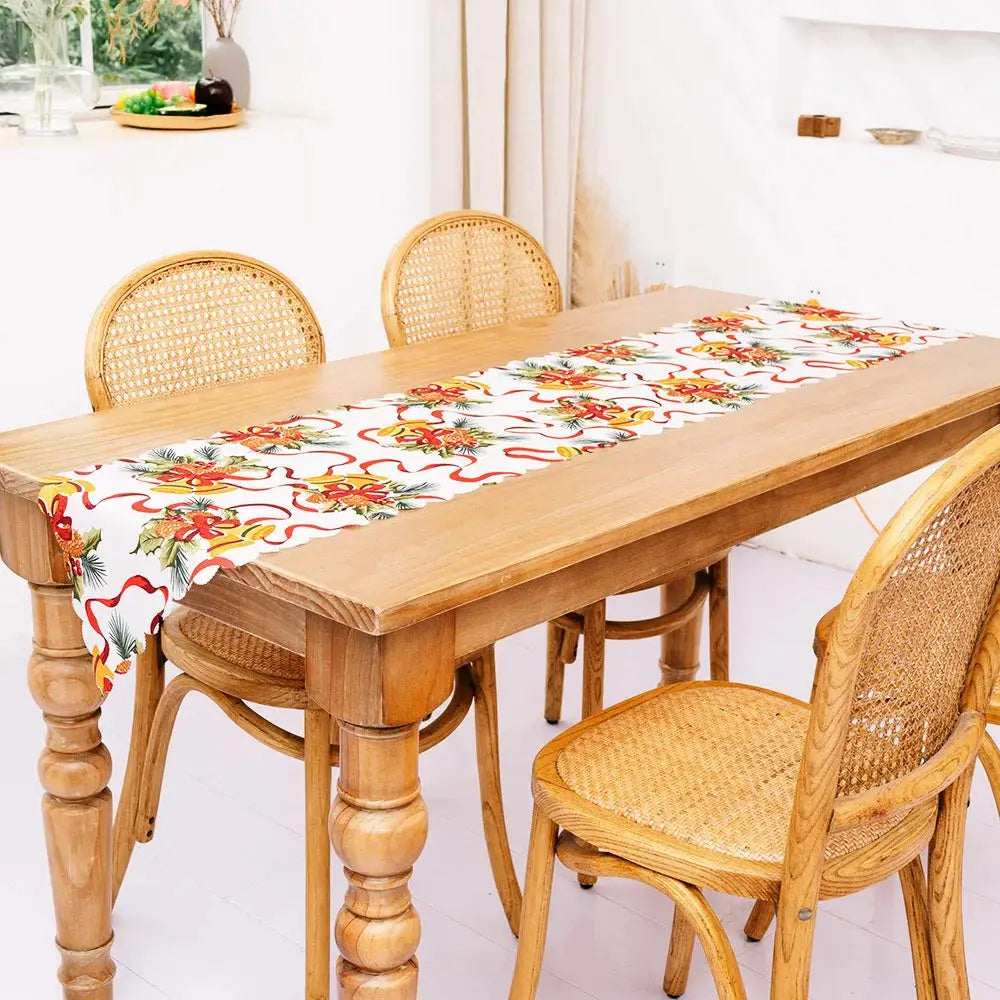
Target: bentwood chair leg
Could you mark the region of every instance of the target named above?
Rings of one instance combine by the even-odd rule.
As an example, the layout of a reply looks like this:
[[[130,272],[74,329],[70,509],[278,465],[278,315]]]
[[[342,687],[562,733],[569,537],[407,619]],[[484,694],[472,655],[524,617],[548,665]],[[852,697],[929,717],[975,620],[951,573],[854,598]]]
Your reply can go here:
[[[808,1000],[816,919],[816,895],[809,897],[800,888],[799,899],[807,899],[811,904],[796,910],[792,894],[785,888],[786,882],[782,887],[785,898],[780,900],[777,906],[777,917],[772,956],[770,1000]]]
[[[708,568],[711,585],[709,599],[710,676],[713,681],[729,681],[729,612],[728,589],[728,557],[724,557]]]
[[[605,629],[606,615],[606,602],[602,600],[587,607],[582,612],[584,621],[583,642],[583,677],[582,718],[585,719],[602,711],[603,707],[606,639]]]
[[[679,907],[675,905],[671,934],[663,982],[663,993],[672,998],[678,998],[685,992],[692,960],[695,937],[695,929]]]
[[[198,681],[186,674],[179,674],[165,687],[152,721],[143,767],[138,809],[136,815],[135,837],[138,842],[147,843],[153,839],[169,743],[180,706],[185,698],[191,691],[201,689]]]
[[[962,908],[962,865],[967,809],[973,769],[973,765],[941,794],[938,822],[930,847],[928,877],[928,900],[932,961],[938,1000],[969,1000],[970,995],[965,953]]]
[[[927,888],[921,860],[918,856],[899,872],[907,918],[917,996],[917,1000],[937,1000],[932,964],[927,899]]]
[[[573,629],[565,629],[563,635],[562,658],[563,663],[567,665],[576,662],[578,651],[578,643],[580,636],[579,630]]]
[[[477,760],[484,831],[494,882],[512,933],[517,936],[520,930],[522,897],[511,855],[503,807],[499,758],[499,738],[497,718],[497,694],[494,652],[492,646],[470,664],[474,697]]]
[[[533,814],[525,883],[525,895],[516,962],[509,1000],[534,1000],[536,994],[546,939],[555,857],[556,825],[536,804]]]
[[[306,847],[306,985],[305,1000],[330,1000],[331,856],[331,845],[328,830],[331,796],[330,741],[332,721],[324,710],[309,708],[305,710],[304,744]]]
[[[775,907],[772,902],[765,900],[758,900],[754,905],[744,927],[744,934],[748,941],[755,943],[760,941],[765,935],[775,915]]]
[[[998,811],[1000,811],[1000,750],[987,731],[980,746],[979,758],[989,781]]]
[[[547,625],[547,665],[546,669],[544,717],[547,722],[554,725],[560,721],[563,695],[565,663],[562,657],[565,630],[551,622]]]
[[[116,899],[130,861],[136,841],[136,819],[140,801],[143,769],[153,721],[164,687],[164,663],[158,639],[149,638],[144,651],[138,655],[135,671],[135,691],[132,726],[126,769],[114,819],[113,840],[113,864],[112,899]]]
[[[603,707],[606,641],[606,601],[599,601],[585,608],[582,613],[584,622],[583,639],[583,681],[582,718],[585,719],[602,711]],[[578,884],[584,889],[590,889],[596,884],[597,878],[589,875],[577,874]]]
[[[719,919],[700,890],[696,887],[657,873],[642,870],[638,866],[628,865],[630,873],[620,872],[628,877],[636,877],[662,891],[674,901],[676,908],[671,940],[672,947],[676,936],[680,936],[680,947],[690,956],[686,929],[678,929],[678,914],[698,938],[714,980],[718,1000],[746,1000],[745,986],[731,943]],[[670,972],[671,964],[668,955],[667,976]],[[685,968],[684,985],[687,978]],[[682,966],[678,959],[677,967]]]

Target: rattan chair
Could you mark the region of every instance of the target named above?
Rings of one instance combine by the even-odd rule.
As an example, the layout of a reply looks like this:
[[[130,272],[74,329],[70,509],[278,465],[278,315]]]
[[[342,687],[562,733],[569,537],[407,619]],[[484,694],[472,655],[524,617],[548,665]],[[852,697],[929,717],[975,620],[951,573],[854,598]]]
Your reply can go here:
[[[877,540],[848,587],[820,663],[812,704],[759,688],[715,682],[681,684],[640,696],[573,727],[539,752],[533,770],[534,809],[521,933],[510,1000],[534,998],[545,940],[554,859],[587,876],[615,875],[647,882],[672,898],[676,905],[663,989],[673,997],[684,992],[695,936],[702,942],[721,999],[744,1000],[746,994],[730,941],[702,892],[703,887],[776,904],[778,913],[771,984],[771,1000],[807,998],[817,903],[900,875],[906,907],[919,1000],[969,996],[962,934],[961,875],[967,798],[1000,659],[1000,428],[964,447],[916,492]],[[920,855],[929,847],[927,883]]]
[[[560,282],[551,261],[538,241],[526,230],[502,216],[476,211],[458,211],[435,216],[416,226],[397,244],[386,265],[382,285],[382,316],[390,345],[396,347],[529,318],[554,315],[562,309]],[[606,621],[605,602],[563,616],[549,625],[544,717],[553,725],[560,720],[565,666],[577,659],[578,639],[583,635],[583,717],[587,717],[602,708],[605,640],[663,636],[661,668],[667,681],[675,668],[682,676],[697,668],[698,618],[709,601],[713,680],[728,678],[727,562],[721,554],[709,569],[670,580],[654,579],[633,590],[661,587],[663,614],[640,621]]]
[[[203,615],[182,608],[165,619],[158,641],[150,641],[138,661],[132,737],[113,835],[113,893],[117,896],[136,842],[149,842],[154,834],[168,746],[181,703],[193,690],[210,699],[246,733],[275,750],[306,762],[307,868],[306,996],[311,1000],[330,996],[330,842],[326,831],[331,795],[330,767],[339,761],[327,714],[311,707],[305,690],[304,658]],[[285,276],[262,262],[225,252],[197,252],[166,258],[139,269],[113,289],[94,316],[87,343],[86,364],[88,390],[95,409],[126,405],[215,385],[239,382],[322,362],[325,350],[319,323],[303,295]],[[450,702],[420,733],[421,752],[450,735],[475,703],[477,754],[489,853],[500,897],[512,929],[519,924],[520,893],[506,837],[497,760],[496,695],[492,649],[457,670],[455,688]],[[284,730],[246,704],[303,710],[305,738]],[[183,671],[164,688],[164,657]]]

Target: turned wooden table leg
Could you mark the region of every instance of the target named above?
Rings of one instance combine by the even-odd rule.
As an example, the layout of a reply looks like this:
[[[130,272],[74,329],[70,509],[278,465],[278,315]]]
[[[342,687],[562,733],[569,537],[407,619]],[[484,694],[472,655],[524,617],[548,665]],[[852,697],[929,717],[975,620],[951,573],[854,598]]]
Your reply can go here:
[[[686,624],[662,636],[660,665],[662,686],[693,680],[699,668],[699,653],[703,615],[698,614]],[[664,584],[661,588],[661,611],[666,614],[677,608],[692,596],[695,588],[695,575],[691,574]]]
[[[415,956],[420,936],[420,921],[412,904],[408,884],[413,865],[421,853],[427,835],[428,821],[417,775],[418,731],[417,724],[391,729],[373,729],[342,723],[340,730],[340,773],[337,796],[330,813],[330,832],[334,850],[344,863],[349,884],[343,907],[336,918],[335,937],[341,956],[336,966],[339,1000],[415,1000],[417,993],[417,964]]]
[[[419,721],[449,698],[454,688],[456,659],[454,617],[446,614],[386,634],[366,634],[311,612],[306,618],[306,686],[313,703],[339,721],[340,764],[336,798],[330,810],[329,831],[334,850],[344,864],[348,883],[345,901],[335,920],[334,935],[340,954],[336,970],[338,1000],[415,1000],[417,993],[417,951],[421,926],[408,889],[413,866],[424,847],[428,826],[427,810],[420,793],[417,762]]]
[[[33,698],[42,711],[47,728],[46,745],[37,767],[44,792],[42,808],[56,920],[56,943],[61,955],[59,974],[65,1000],[112,1000],[115,966],[111,958],[112,858],[112,801],[107,785],[111,772],[111,756],[100,738],[99,719],[103,695],[95,684],[90,654],[83,648],[80,623],[71,604],[71,590],[64,586],[31,584],[35,647],[29,663],[28,680]]]

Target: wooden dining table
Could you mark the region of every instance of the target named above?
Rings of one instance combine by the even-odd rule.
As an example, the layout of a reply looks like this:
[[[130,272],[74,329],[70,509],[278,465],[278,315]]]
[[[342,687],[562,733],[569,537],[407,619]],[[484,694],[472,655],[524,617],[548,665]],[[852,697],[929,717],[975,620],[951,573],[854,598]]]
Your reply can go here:
[[[263,556],[191,589],[184,604],[305,656],[308,695],[339,723],[341,766],[330,823],[333,845],[348,871],[348,891],[337,922],[339,996],[399,1000],[416,995],[419,922],[413,919],[408,883],[426,837],[428,818],[418,779],[418,724],[450,696],[456,664],[506,636],[671,573],[692,571],[713,555],[766,531],[944,458],[1000,420],[1000,340],[973,336],[766,398],[739,411],[596,452],[371,525]],[[109,1000],[113,994],[110,758],[98,728],[102,702],[72,600],[63,559],[36,499],[43,478],[166,443],[205,437],[220,429],[357,401],[509,361],[637,333],[749,304],[754,296],[685,287],[327,364],[314,369],[0,433],[0,548],[5,563],[31,586],[34,648],[29,660],[29,684],[48,731],[39,766],[64,997],[76,1000]],[[688,679],[697,665],[674,665],[672,679]],[[27,756],[8,747],[7,761]]]

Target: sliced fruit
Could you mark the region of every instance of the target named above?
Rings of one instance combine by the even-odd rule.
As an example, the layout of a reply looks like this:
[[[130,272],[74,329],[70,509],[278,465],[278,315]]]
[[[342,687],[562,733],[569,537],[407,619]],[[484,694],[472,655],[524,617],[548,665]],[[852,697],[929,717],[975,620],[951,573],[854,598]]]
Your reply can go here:
[[[161,108],[157,111],[160,115],[179,116],[194,116],[205,115],[207,112],[207,106],[203,104],[191,104],[186,106],[178,105],[169,105]]]

